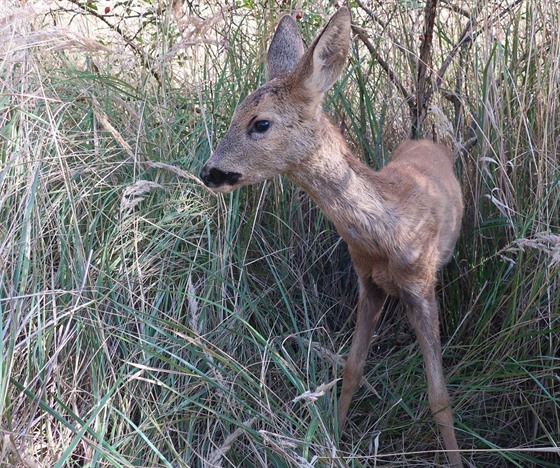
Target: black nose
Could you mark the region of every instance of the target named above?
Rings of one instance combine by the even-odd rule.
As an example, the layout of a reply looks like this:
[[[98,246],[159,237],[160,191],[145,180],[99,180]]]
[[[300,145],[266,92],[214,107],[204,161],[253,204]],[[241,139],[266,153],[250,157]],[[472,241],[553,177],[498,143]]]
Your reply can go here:
[[[208,168],[205,165],[202,170],[200,175],[202,180],[206,186],[211,187],[218,187],[224,185],[224,184],[233,185],[238,182],[241,177],[241,174],[234,172],[226,172],[216,168]]]

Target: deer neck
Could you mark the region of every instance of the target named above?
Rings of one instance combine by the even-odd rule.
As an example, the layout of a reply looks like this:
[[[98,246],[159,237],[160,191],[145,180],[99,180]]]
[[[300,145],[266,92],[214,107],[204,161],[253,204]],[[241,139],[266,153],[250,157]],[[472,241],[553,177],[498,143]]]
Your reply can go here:
[[[321,122],[321,143],[315,148],[307,162],[287,174],[289,179],[308,193],[325,214],[335,225],[340,235],[351,245],[362,244],[366,245],[371,249],[372,244],[377,245],[388,236],[395,224],[395,215],[382,195],[381,190],[383,185],[381,176],[366,165],[353,155],[340,133],[328,119],[324,118]]]

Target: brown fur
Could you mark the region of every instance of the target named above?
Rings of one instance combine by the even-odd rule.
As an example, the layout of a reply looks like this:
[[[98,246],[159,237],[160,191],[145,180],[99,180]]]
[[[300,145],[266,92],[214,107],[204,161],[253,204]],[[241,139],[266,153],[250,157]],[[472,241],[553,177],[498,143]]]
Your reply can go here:
[[[281,20],[269,51],[268,64],[270,81],[247,98],[235,112],[230,128],[202,171],[203,181],[212,169],[241,175],[233,184],[211,185],[215,190],[224,192],[280,174],[285,175],[309,194],[334,224],[348,246],[360,288],[356,329],[344,372],[342,389],[338,404],[338,429],[342,431],[352,397],[361,378],[370,340],[378,322],[386,295],[399,297],[406,305],[408,318],[415,331],[423,354],[428,384],[429,404],[443,437],[450,463],[457,467],[462,465],[453,427],[452,412],[443,374],[439,332],[438,309],[435,293],[437,271],[450,259],[460,229],[463,207],[460,187],[453,172],[451,156],[445,147],[426,141],[405,141],[396,149],[390,162],[378,172],[373,171],[351,153],[340,133],[321,111],[321,98],[343,69],[349,48],[350,18],[347,8],[341,8],[306,52],[301,49],[301,39],[292,19],[288,15]],[[257,119],[270,121],[270,130],[257,134],[251,127]],[[293,43],[293,49],[283,49]]]

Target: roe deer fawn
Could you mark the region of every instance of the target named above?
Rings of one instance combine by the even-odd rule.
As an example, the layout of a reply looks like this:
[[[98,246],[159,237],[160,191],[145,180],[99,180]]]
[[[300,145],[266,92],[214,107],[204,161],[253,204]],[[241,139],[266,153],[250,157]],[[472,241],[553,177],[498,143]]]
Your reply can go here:
[[[405,141],[396,149],[390,162],[378,172],[369,168],[351,153],[341,134],[321,110],[321,99],[344,68],[349,49],[351,22],[349,9],[341,7],[307,50],[293,18],[287,14],[280,20],[270,45],[267,58],[268,82],[248,96],[236,109],[229,129],[201,171],[201,178],[207,186],[218,192],[226,192],[282,174],[309,194],[332,222],[341,236],[346,241],[359,284],[359,297],[356,328],[343,375],[343,382],[338,407],[338,430],[342,431],[352,397],[361,379],[371,337],[379,320],[386,295],[397,296],[405,303],[408,317],[422,350],[427,378],[429,405],[441,432],[450,465],[457,467],[462,466],[455,435],[449,397],[444,379],[439,331],[438,309],[435,294],[437,272],[450,258],[459,233],[463,209],[461,190],[453,171],[451,155],[446,148],[428,141]]]

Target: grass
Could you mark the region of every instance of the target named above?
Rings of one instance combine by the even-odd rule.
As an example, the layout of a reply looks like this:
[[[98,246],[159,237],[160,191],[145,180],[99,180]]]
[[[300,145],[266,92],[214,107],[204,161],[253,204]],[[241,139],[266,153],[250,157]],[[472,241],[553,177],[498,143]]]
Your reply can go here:
[[[390,303],[366,364],[367,381],[354,399],[347,432],[340,441],[335,434],[336,383],[351,336],[357,289],[345,246],[310,199],[281,178],[222,197],[209,194],[194,178],[222,134],[238,101],[264,80],[263,55],[277,12],[248,4],[223,18],[209,7],[200,13],[209,22],[203,36],[189,30],[192,46],[176,49],[180,20],[165,11],[159,24],[148,22],[135,40],[150,54],[139,59],[114,31],[99,32],[100,22],[71,2],[60,6],[80,12],[76,17],[38,5],[36,11],[12,3],[1,23],[0,88],[0,456],[2,466],[315,466],[437,465],[444,462],[427,403],[421,356],[398,303]],[[487,1],[471,12],[476,39],[453,59],[441,90],[434,94],[425,132],[435,126],[438,136],[454,148],[467,206],[463,231],[453,260],[443,273],[440,294],[445,365],[464,461],[472,466],[558,466],[560,429],[560,274],[560,174],[559,165],[560,11],[554,3],[527,0],[506,6]],[[393,147],[408,134],[410,122],[403,97],[357,38],[347,72],[325,102],[329,112],[343,127],[350,144],[375,168],[386,162]],[[411,87],[415,64],[402,50],[418,51],[415,21],[422,13],[411,5],[388,2],[376,9],[384,28],[354,4],[353,17],[392,66],[404,87]],[[434,68],[441,64],[468,20],[441,3],[442,16],[436,26]],[[322,6],[303,5],[302,29],[310,39],[321,23]],[[130,36],[138,18],[122,24],[121,34]],[[146,59],[156,63],[161,82],[146,67]],[[467,151],[460,150],[474,134],[478,142]]]

